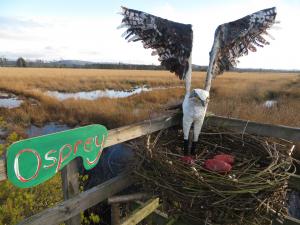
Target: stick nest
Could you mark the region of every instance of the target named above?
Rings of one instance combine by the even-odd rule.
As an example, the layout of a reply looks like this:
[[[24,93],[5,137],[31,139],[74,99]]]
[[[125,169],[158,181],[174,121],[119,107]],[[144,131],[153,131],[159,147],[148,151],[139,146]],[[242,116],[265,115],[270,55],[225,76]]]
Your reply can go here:
[[[276,216],[282,217],[287,214],[286,198],[288,173],[294,171],[292,160],[290,155],[291,143],[282,140],[278,140],[246,134],[241,134],[213,128],[204,129],[199,138],[195,163],[191,165],[186,164],[179,159],[182,155],[183,141],[182,130],[178,127],[164,130],[133,143],[132,147],[136,150],[138,162],[135,171],[137,182],[144,190],[159,196],[163,201],[163,210],[170,215],[187,219],[198,224],[271,224],[271,220]],[[233,154],[235,161],[231,171],[226,174],[221,174],[207,170],[203,166],[204,161],[220,153]]]

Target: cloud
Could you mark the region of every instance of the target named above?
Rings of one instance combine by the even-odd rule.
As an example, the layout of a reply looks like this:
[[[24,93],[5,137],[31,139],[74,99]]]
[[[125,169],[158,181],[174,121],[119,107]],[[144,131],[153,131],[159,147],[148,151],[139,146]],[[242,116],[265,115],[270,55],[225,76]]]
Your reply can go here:
[[[85,55],[92,55],[97,56],[95,55],[99,55],[102,53],[100,51],[88,50],[80,50],[79,53]]]
[[[0,27],[3,28],[13,28],[14,30],[26,28],[31,28],[42,27],[46,25],[37,21],[31,20],[33,19],[18,18],[6,17],[0,16]]]
[[[50,51],[56,50],[51,46],[47,46],[46,45],[45,50]]]
[[[20,57],[22,57],[26,59],[42,59],[44,57],[44,53],[43,52],[39,52],[31,51],[33,52],[23,51],[0,51],[0,55],[10,59],[16,59]]]
[[[20,41],[37,41],[40,39],[41,35],[40,31],[44,30],[50,25],[47,23],[43,22],[30,18],[21,18],[3,17],[4,16],[0,17],[0,39],[1,43],[4,40],[17,42]]]

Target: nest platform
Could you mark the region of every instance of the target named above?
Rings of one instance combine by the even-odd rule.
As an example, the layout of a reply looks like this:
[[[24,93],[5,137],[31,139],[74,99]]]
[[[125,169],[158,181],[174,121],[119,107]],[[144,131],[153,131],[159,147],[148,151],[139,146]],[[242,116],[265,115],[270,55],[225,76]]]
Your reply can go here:
[[[292,144],[287,141],[257,136],[244,133],[240,134],[231,131],[212,128],[203,129],[196,150],[197,155],[193,164],[187,164],[181,161],[183,144],[183,135],[181,127],[174,127],[169,129],[157,132],[131,144],[132,148],[136,150],[137,160],[135,171],[135,178],[143,190],[158,196],[162,199],[164,211],[175,218],[182,218],[196,224],[271,224],[274,217],[282,217],[287,215],[287,181],[290,173],[295,171],[290,151]],[[220,153],[230,154],[234,156],[235,160],[231,171],[227,173],[219,173],[207,170],[203,165],[204,161]]]

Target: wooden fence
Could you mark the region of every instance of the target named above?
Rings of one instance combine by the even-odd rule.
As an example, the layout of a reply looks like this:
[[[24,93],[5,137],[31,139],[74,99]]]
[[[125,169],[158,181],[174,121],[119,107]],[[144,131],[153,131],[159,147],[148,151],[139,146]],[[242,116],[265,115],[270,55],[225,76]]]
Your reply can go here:
[[[79,193],[78,173],[77,168],[76,161],[74,160],[62,170],[63,189],[64,201],[56,205],[26,219],[18,224],[28,224],[32,225],[49,224],[59,224],[64,222],[68,225],[75,225],[80,224],[80,220],[79,213],[109,198],[132,184],[130,174],[122,174],[84,192]],[[208,116],[205,121],[205,126],[210,126],[221,127],[242,133],[244,132],[259,135],[280,138],[296,142],[300,142],[300,129],[291,127],[267,124],[259,123],[243,120],[228,118],[217,116]],[[107,147],[130,140],[164,129],[181,124],[182,115],[179,113],[173,113],[166,116],[146,121],[123,127],[110,130],[108,136],[105,147]],[[157,199],[151,199],[143,205],[140,210],[121,223],[123,224],[135,224],[157,208],[159,204]],[[300,176],[296,175],[291,175],[289,182],[289,186],[300,191]],[[300,220],[290,217],[286,217],[284,221],[275,221],[274,224],[293,225],[300,225]],[[5,160],[3,157],[0,161],[0,182],[7,179],[5,168]]]

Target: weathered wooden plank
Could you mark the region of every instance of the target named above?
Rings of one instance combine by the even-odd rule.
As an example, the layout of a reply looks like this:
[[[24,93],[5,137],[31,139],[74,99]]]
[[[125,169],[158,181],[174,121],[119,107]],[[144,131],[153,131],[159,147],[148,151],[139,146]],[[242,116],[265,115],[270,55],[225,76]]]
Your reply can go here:
[[[109,131],[108,137],[106,141],[105,147],[111,146],[120,143],[137,138],[138,137],[158,131],[162,129],[164,129],[177,125],[181,122],[181,114],[170,114],[170,115],[157,118],[156,119],[148,120],[142,122],[127,126],[110,130]]]
[[[294,190],[300,191],[300,175],[291,174],[289,179],[288,184],[289,188],[296,189]]]
[[[283,222],[277,218],[278,219],[273,219],[272,224],[273,225],[283,225]]]
[[[300,220],[296,219],[297,218],[289,217],[290,216],[286,217],[284,221],[283,220],[283,225],[300,225]]]
[[[77,160],[75,159],[69,163],[66,167],[64,167],[61,173],[62,179],[62,184],[63,194],[64,200],[67,200],[79,194],[79,179],[78,181],[79,176],[78,171]],[[66,221],[65,222],[66,225],[80,225],[80,221],[81,219],[80,214],[78,214]]]
[[[157,209],[154,210],[154,214],[155,214],[165,219],[167,219],[170,217],[166,214],[168,213],[165,213]],[[138,200],[134,202],[136,203],[140,206],[144,205],[145,203],[145,202]],[[154,197],[153,195],[152,198]]]
[[[88,190],[88,191],[83,192],[74,197],[59,204],[51,208],[49,208],[22,221],[19,225],[23,225],[27,224],[34,225],[46,224],[49,225],[59,224],[68,219],[91,207],[113,195],[117,193],[130,185],[134,182],[130,178],[130,174],[122,174]]]
[[[243,132],[265,136],[269,136],[279,138],[281,138],[293,141],[300,141],[300,128],[284,126],[282,125],[277,125],[261,123],[254,122],[250,121],[231,118],[222,117],[218,116],[210,116],[206,118],[205,125],[215,126],[222,127],[233,130],[237,132],[243,133]]]
[[[154,198],[156,199],[151,199],[147,201],[144,205],[137,209],[127,218],[124,219],[126,220],[122,220],[121,224],[124,225],[134,225],[138,223],[148,216],[149,215],[156,209],[159,207],[159,198]]]

